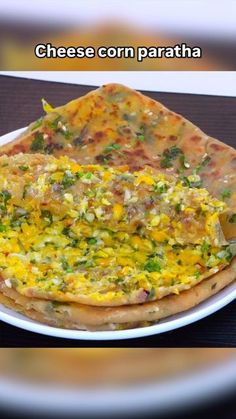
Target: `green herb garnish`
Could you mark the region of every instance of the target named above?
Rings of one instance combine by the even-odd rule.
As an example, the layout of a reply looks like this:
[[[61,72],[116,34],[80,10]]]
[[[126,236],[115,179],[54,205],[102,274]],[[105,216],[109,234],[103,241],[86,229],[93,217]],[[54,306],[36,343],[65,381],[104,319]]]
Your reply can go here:
[[[97,243],[97,239],[95,238],[89,238],[88,240],[88,244],[91,245],[95,245]]]
[[[11,199],[11,193],[9,191],[5,190],[4,190],[0,192],[0,199],[5,202],[4,203],[6,206],[7,201]]]
[[[72,273],[73,272],[73,268],[69,266],[69,265],[68,261],[64,258],[61,259],[62,269],[68,273]]]
[[[75,173],[76,178],[81,178],[83,175],[83,173],[78,171],[78,172]]]
[[[26,166],[23,165],[19,166],[19,169],[25,172],[26,171],[29,169],[29,166]]]
[[[150,300],[154,298],[155,296],[155,288],[153,287],[152,286],[149,292],[148,299]]]
[[[182,176],[179,178],[183,181],[184,185],[189,187],[190,188],[201,188],[203,184],[203,182],[201,178],[191,181],[189,178],[190,177]]]
[[[232,194],[231,190],[227,189],[226,189],[221,192],[221,196],[222,200],[225,200],[226,198],[230,198]]]
[[[53,221],[53,217],[50,211],[48,210],[42,210],[41,213],[42,218],[50,224],[48,225],[51,225]]]
[[[43,118],[41,117],[37,120],[36,121],[31,128],[31,132],[32,131],[38,128],[42,125],[43,121]]]
[[[153,258],[153,259],[148,260],[148,261],[144,266],[144,270],[147,270],[149,272],[161,272],[161,266],[159,261]]]
[[[116,143],[113,143],[105,147],[103,152],[107,154],[109,154],[111,152],[116,151],[121,149],[121,145],[120,145]]]
[[[194,170],[193,169],[194,174],[198,174],[200,171],[201,170],[211,161],[211,157],[207,155],[201,159],[203,160],[198,164]]]
[[[181,154],[179,158],[180,164],[182,169],[186,169],[190,167],[190,165],[187,161],[186,156],[183,154]]]
[[[207,242],[203,242],[203,244],[201,246],[201,250],[202,254],[207,254],[209,252],[210,246]]]
[[[38,151],[43,150],[44,144],[44,140],[43,133],[39,132],[36,132],[34,136],[34,138],[31,144],[31,147],[30,147],[32,151]]]
[[[64,227],[62,231],[62,234],[66,236],[70,237],[70,235],[71,231],[69,227]]]
[[[181,203],[177,203],[175,206],[175,209],[177,213],[180,213],[181,211]]]
[[[67,188],[75,184],[75,178],[73,174],[71,172],[67,171],[66,171],[63,176],[61,183],[65,189],[66,188]]]
[[[162,184],[164,183],[159,182],[158,183],[154,185],[154,191],[160,193],[160,194],[164,193],[166,189],[166,185]]]
[[[136,136],[137,136],[137,140],[142,142],[145,141],[145,137],[144,134],[141,133],[137,133]]]
[[[228,223],[235,223],[236,221],[236,213],[235,213],[230,216],[228,221],[230,222]]]
[[[53,121],[47,121],[48,126],[54,130],[58,129],[58,123],[61,122],[62,122],[62,116],[60,115]]]
[[[183,154],[182,150],[178,147],[177,146],[173,146],[168,149],[167,149],[163,152],[161,157],[160,164],[162,168],[169,168],[173,166],[172,161],[182,154]]]

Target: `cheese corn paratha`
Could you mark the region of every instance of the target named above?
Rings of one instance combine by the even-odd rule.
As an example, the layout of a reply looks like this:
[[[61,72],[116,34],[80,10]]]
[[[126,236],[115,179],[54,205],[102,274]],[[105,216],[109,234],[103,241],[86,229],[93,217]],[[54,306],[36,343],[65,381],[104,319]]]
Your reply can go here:
[[[19,154],[11,157],[5,156],[0,157],[0,195],[1,209],[0,242],[0,262],[2,279],[9,288],[13,288],[23,295],[61,301],[108,306],[141,303],[161,298],[169,294],[178,293],[191,287],[229,265],[233,255],[221,229],[219,217],[226,207],[225,203],[214,198],[203,188],[186,186],[182,180],[159,173],[150,168],[131,173],[125,168],[115,168],[96,165],[82,166],[64,157],[57,159],[52,156]]]
[[[235,279],[235,262],[231,261],[233,253],[224,238],[229,239],[236,235],[235,187],[235,173],[236,155],[234,149],[206,135],[184,118],[170,111],[158,103],[124,86],[114,84],[104,86],[97,90],[62,107],[53,109],[46,104],[45,109],[48,113],[30,126],[28,130],[19,139],[1,148],[1,154],[13,155],[19,152],[53,154],[57,157],[67,155],[83,165],[88,164],[103,166],[128,166],[128,172],[138,172],[148,165],[164,177],[165,182],[173,182],[173,176],[177,179],[182,188],[196,189],[199,197],[204,186],[219,205],[218,209],[214,208],[217,220],[210,227],[211,232],[222,248],[213,250],[212,263],[217,253],[221,252],[221,263],[216,259],[215,272],[208,269],[207,276],[196,271],[195,280],[187,280],[187,286],[176,288],[174,284],[169,287],[167,292],[162,293],[150,283],[134,294],[135,297],[113,301],[110,294],[107,302],[97,302],[95,297],[82,303],[61,301],[57,294],[39,293],[33,289],[29,292],[17,287],[10,277],[5,278],[8,282],[1,281],[2,299],[5,304],[25,313],[31,317],[61,327],[89,329],[111,329],[132,327],[145,324],[187,309],[209,297]],[[158,237],[154,254],[145,248],[141,252],[147,259],[155,257],[147,271],[155,277],[156,282],[160,269],[160,263],[155,250],[162,248],[162,255],[168,255],[168,245]],[[194,244],[189,236],[189,229],[185,229],[187,242],[177,244],[178,251],[186,245],[187,250],[195,251],[194,246],[200,246],[208,253],[209,245],[207,241]],[[149,223],[146,229],[141,225],[142,234],[129,230],[133,239],[134,234],[147,242],[150,238]],[[43,219],[46,224],[51,222],[51,209],[46,209]],[[169,240],[182,239],[171,231],[167,230]],[[127,304],[122,307],[92,307],[91,305],[106,305]],[[157,216],[155,232],[164,231]],[[197,223],[196,239],[200,237],[201,224]],[[120,239],[115,235],[120,233],[120,231],[112,231],[117,244]],[[28,164],[22,160],[21,175]],[[182,210],[176,201],[175,215]],[[194,268],[199,262],[199,256],[195,260],[191,258]],[[93,238],[83,233],[87,241]],[[163,297],[173,292],[181,294]],[[126,260],[124,268],[131,269]],[[144,174],[152,177],[154,172],[149,172]],[[214,246],[210,243],[210,257]],[[145,272],[143,259],[141,273]],[[64,267],[72,269],[65,262]],[[23,214],[23,221],[28,218]],[[3,193],[3,204],[6,198]],[[53,299],[49,303],[46,298]],[[56,209],[55,216],[59,216]],[[151,301],[160,298],[160,301]],[[192,216],[191,223],[195,220]],[[154,265],[156,271],[152,271]]]
[[[73,303],[62,303],[23,296],[13,289],[6,286],[2,280],[0,283],[0,302],[9,308],[17,311],[37,321],[42,322],[55,327],[84,330],[119,330],[150,325],[162,319],[187,310],[197,305],[208,298],[214,295],[236,279],[236,260],[234,259],[230,266],[193,287],[176,295],[170,295],[165,297],[160,300],[141,304],[136,304],[114,307],[99,307]]]

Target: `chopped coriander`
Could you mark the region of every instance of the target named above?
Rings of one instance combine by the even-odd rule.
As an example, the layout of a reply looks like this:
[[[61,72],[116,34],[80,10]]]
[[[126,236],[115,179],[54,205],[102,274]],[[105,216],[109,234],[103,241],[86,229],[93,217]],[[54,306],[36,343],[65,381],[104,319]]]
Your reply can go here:
[[[43,122],[43,118],[41,117],[37,120],[36,121],[33,125],[32,124],[31,131],[32,131],[40,127],[41,126]]]
[[[4,204],[8,203],[6,202],[11,199],[11,194],[10,192],[6,190],[2,190],[0,193],[0,199],[4,201]]]
[[[144,266],[144,270],[147,270],[149,272],[161,272],[161,266],[159,261],[153,258],[154,259],[149,259]]]
[[[91,245],[93,245],[97,243],[97,239],[95,238],[89,238],[88,240],[88,244]]]
[[[154,185],[154,191],[159,193],[161,194],[165,192],[166,186],[166,185],[161,182],[158,182],[158,183]]]
[[[207,155],[203,157],[201,162],[198,164],[194,170],[194,174],[198,174],[203,167],[204,167],[211,161],[211,157]]]
[[[177,203],[175,206],[175,209],[177,213],[180,213],[181,211],[181,203]]]
[[[138,141],[142,141],[141,142],[145,141],[145,137],[144,134],[140,133],[138,133],[136,134]]]
[[[232,252],[231,251],[230,247],[229,245],[226,249],[226,253],[225,258],[227,262],[230,262],[233,256]]]
[[[195,278],[198,279],[200,278],[201,274],[199,271],[196,271],[194,274]]]
[[[20,164],[19,169],[25,172],[26,171],[29,169],[29,166],[21,165]]]
[[[78,243],[79,243],[79,239],[73,239],[70,244],[70,246],[74,248],[77,247]]]
[[[155,296],[155,288],[153,287],[152,286],[149,292],[148,299],[150,299],[150,300],[154,298]]]
[[[44,140],[43,133],[39,132],[36,132],[34,136],[34,138],[31,144],[31,147],[30,147],[32,151],[38,151],[43,150],[44,144]]]
[[[58,123],[61,122],[62,122],[62,116],[60,115],[53,121],[49,121],[47,122],[50,128],[54,129],[55,131],[58,127]]]
[[[227,189],[225,189],[221,192],[221,196],[222,200],[225,200],[226,198],[230,198],[232,194],[231,190]]]
[[[51,225],[53,221],[53,217],[50,211],[48,210],[42,210],[41,213],[42,218],[50,224],[48,225]]]
[[[209,251],[210,246],[207,242],[203,242],[203,244],[201,246],[201,250],[202,254],[207,254]]]
[[[92,177],[92,173],[91,172],[87,172],[85,176],[86,179],[91,179]]]
[[[183,153],[181,149],[180,148],[176,146],[173,146],[168,149],[167,149],[163,152],[161,157],[160,164],[162,168],[168,168],[172,167],[172,160],[174,160]]]
[[[0,224],[0,232],[5,232],[6,230],[6,226],[2,224]]]
[[[223,250],[222,250],[216,254],[217,257],[222,260],[223,259],[224,259],[229,262],[232,258],[233,255],[232,254],[229,246],[227,247]]]
[[[201,188],[203,184],[203,182],[202,180],[199,176],[194,180],[191,179],[191,176],[187,177],[186,176],[182,176],[179,178],[183,181],[184,185],[189,187],[190,188]]]
[[[64,227],[62,231],[62,234],[68,237],[69,238],[73,239],[73,243],[76,239],[77,241],[77,238],[75,234],[70,228],[71,227]]]
[[[236,221],[236,213],[235,213],[230,216],[228,221],[230,222],[228,223],[235,223]]]
[[[75,173],[76,178],[81,178],[83,175],[83,173],[78,171],[78,172]]]
[[[68,227],[64,227],[62,231],[62,234],[66,236],[70,237],[70,228]]]
[[[116,143],[113,143],[109,145],[104,148],[103,152],[107,154],[108,154],[113,151],[119,150],[121,149],[121,145],[120,145]]]
[[[62,269],[68,273],[72,273],[73,272],[73,268],[69,266],[69,264],[67,260],[63,257],[61,260],[62,268]]]
[[[71,132],[67,129],[65,130],[60,130],[60,131],[64,136],[66,139],[67,140],[71,139],[73,135],[72,132]]]
[[[73,174],[67,171],[66,171],[63,176],[61,183],[65,189],[66,188],[67,188],[75,184],[75,178]]]
[[[186,169],[190,167],[190,165],[187,161],[186,156],[183,154],[181,154],[179,158],[180,164],[182,168],[182,169]]]

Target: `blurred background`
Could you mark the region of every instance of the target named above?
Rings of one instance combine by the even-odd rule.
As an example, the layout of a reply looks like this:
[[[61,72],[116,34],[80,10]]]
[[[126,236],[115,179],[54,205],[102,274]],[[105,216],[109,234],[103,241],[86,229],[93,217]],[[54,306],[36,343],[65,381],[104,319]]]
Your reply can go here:
[[[7,70],[234,70],[236,66],[235,44],[236,36],[236,2],[232,0],[227,0],[223,2],[211,0],[103,0],[66,0],[42,0],[38,2],[32,2],[28,0],[10,0],[0,3],[0,70]],[[101,45],[110,46],[171,46],[184,42],[191,46],[197,45],[203,48],[203,59],[145,59],[141,64],[134,59],[37,59],[34,55],[34,44],[51,42],[55,46],[92,46],[96,48]]]
[[[227,410],[235,396],[236,376],[236,368],[235,349],[187,349],[183,348],[175,349],[140,349],[136,348],[110,349],[101,348],[87,349],[9,349],[0,349],[0,401],[2,412],[22,417],[46,417],[50,414],[59,417],[82,416],[97,417],[126,417],[134,414],[138,417],[148,417],[155,414],[159,417],[183,417],[194,418],[201,411],[207,411],[210,418],[209,412],[217,408],[220,417],[228,419]],[[235,410],[231,407],[231,412],[235,415]]]

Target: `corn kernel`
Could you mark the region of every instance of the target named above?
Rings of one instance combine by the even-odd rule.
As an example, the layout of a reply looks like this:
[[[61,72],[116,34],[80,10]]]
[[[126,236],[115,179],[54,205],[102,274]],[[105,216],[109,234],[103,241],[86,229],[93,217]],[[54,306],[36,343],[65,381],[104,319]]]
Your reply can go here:
[[[123,214],[123,207],[122,205],[117,203],[117,205],[116,203],[113,207],[113,216],[116,221],[119,221],[121,218]]]

